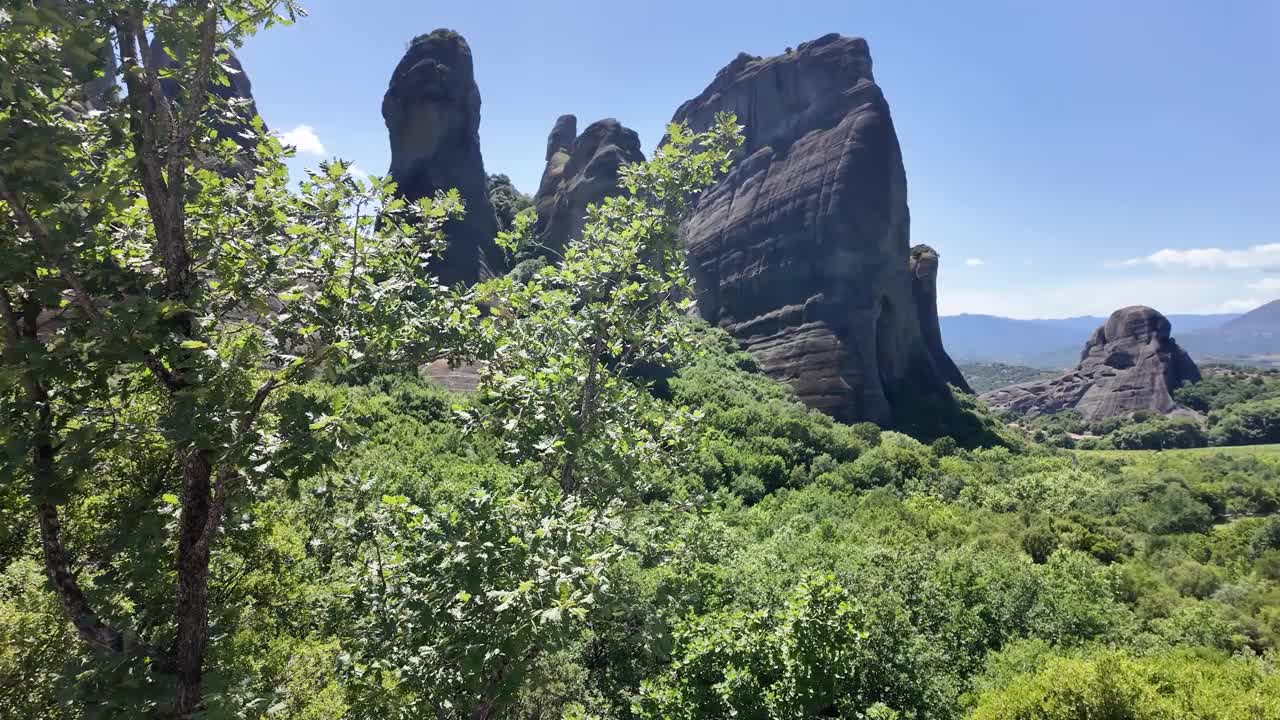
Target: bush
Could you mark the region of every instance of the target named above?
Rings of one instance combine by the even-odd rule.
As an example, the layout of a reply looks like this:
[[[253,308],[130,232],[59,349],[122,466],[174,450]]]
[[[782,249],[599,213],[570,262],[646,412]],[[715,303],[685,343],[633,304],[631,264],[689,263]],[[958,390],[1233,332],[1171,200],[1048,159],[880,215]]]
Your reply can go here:
[[[1203,657],[1184,652],[1138,658],[1119,651],[1107,651],[1081,657],[1052,657],[1038,672],[1028,672],[1015,676],[1002,687],[981,694],[972,720],[1244,720],[1280,717],[1280,675],[1261,661],[1243,658]]]
[[[1108,434],[1107,440],[1115,449],[1126,450],[1154,450],[1194,448],[1207,446],[1208,439],[1199,422],[1189,418],[1168,418],[1159,417],[1121,427]]]
[[[837,717],[896,717],[895,710],[914,718],[930,711],[929,673],[919,671],[912,631],[904,611],[886,598],[864,598],[840,586],[829,576],[798,584],[777,613],[735,611],[716,613],[684,622],[674,633],[675,651],[670,670],[655,682],[647,683],[635,707],[643,718],[737,717],[745,719]]]
[[[1227,446],[1280,443],[1280,398],[1247,402],[1210,415],[1209,441],[1214,445]]]

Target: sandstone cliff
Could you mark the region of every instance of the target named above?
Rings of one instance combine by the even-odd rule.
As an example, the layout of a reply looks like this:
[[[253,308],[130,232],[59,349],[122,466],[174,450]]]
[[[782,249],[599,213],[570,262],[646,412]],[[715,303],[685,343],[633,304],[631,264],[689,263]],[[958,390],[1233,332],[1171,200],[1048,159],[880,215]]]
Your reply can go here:
[[[494,241],[498,224],[489,197],[479,138],[481,99],[475,80],[471,51],[463,36],[448,30],[439,30],[415,38],[394,71],[382,103],[382,113],[388,130],[392,157],[389,172],[408,201],[435,195],[437,191],[457,188],[466,206],[465,218],[446,226],[448,246],[444,256],[433,263],[432,270],[444,283],[469,282],[502,270],[503,258]]]
[[[1021,384],[992,391],[981,396],[992,408],[1032,416],[1074,409],[1086,420],[1128,415],[1139,410],[1169,413],[1178,409],[1170,393],[1185,384],[1201,380],[1200,370],[1171,336],[1171,323],[1157,310],[1143,306],[1131,306],[1116,311],[1092,335],[1082,350],[1080,363],[1075,370],[1058,378]]]
[[[933,353],[922,329],[912,283],[906,177],[887,101],[874,79],[866,41],[832,34],[802,45],[784,55],[763,59],[742,54],[725,67],[699,96],[682,105],[672,118],[703,131],[718,112],[734,112],[745,129],[745,154],[724,179],[703,195],[683,229],[700,315],[732,332],[771,376],[791,384],[803,402],[843,420],[869,420],[892,425],[896,406],[922,396],[947,397],[951,362],[944,371],[937,360],[946,357],[939,343]]]
[[[577,121],[574,115],[564,115],[557,120],[549,137],[546,154],[546,167],[533,203],[539,217],[533,231],[540,244],[558,254],[568,241],[579,236],[583,228],[587,207],[619,193],[618,172],[622,165],[645,160],[638,135],[612,118],[591,123],[580,135],[576,135]]]
[[[937,276],[940,260],[938,253],[928,245],[920,244],[911,248],[909,266],[912,284],[912,294],[914,299],[921,331],[935,366],[948,383],[968,393],[973,392],[964,376],[944,349],[937,306]]]

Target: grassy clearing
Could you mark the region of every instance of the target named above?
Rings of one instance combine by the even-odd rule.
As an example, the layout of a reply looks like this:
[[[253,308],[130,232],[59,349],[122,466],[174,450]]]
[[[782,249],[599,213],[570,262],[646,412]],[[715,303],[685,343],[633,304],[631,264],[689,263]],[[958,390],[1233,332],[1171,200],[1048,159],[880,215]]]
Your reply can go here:
[[[1143,456],[1166,455],[1202,456],[1220,454],[1236,457],[1254,457],[1272,459],[1280,459],[1280,443],[1263,445],[1162,450],[1080,450],[1075,452],[1085,456],[1123,459]]]

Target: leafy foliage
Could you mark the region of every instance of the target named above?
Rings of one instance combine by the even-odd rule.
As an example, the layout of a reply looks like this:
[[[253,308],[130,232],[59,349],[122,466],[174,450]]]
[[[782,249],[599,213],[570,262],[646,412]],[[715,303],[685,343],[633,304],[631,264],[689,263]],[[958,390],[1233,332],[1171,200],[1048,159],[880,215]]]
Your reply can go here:
[[[1084,720],[1092,718],[1131,718],[1135,720],[1236,719],[1271,717],[1280,711],[1280,683],[1271,668],[1255,659],[1241,658],[1228,659],[1217,655],[1204,657],[1182,652],[1165,657],[1134,657],[1115,651],[1097,653],[1081,657],[1050,657],[1039,672],[1028,672],[1011,678],[1007,686],[981,695],[973,719],[978,720],[1011,720],[1017,718],[1042,718],[1046,720]]]
[[[532,198],[516,189],[508,176],[504,174],[497,174],[488,176],[488,195],[498,220],[499,230],[506,232],[514,229],[516,216],[531,208],[533,204]]]
[[[144,26],[181,56],[166,116],[130,103],[152,92],[135,84],[125,98],[89,98],[81,85],[103,71],[101,29],[123,3],[76,3],[71,13],[14,2],[0,18],[0,55],[20,82],[0,77],[2,132],[0,297],[9,309],[0,370],[0,439],[0,714],[6,717],[481,718],[795,717],[916,718],[1274,717],[1280,625],[1280,458],[1248,452],[1070,453],[1017,437],[970,398],[911,401],[898,429],[842,424],[802,406],[722,333],[686,318],[681,300],[690,294],[675,231],[688,204],[732,159],[742,137],[731,117],[698,136],[677,125],[654,160],[624,169],[628,193],[591,209],[586,230],[557,264],[537,263],[469,292],[443,290],[429,276],[444,222],[462,210],[454,193],[406,207],[385,180],[358,181],[337,161],[290,188],[279,144],[256,129],[252,144],[217,137],[213,122],[238,109],[206,97],[199,48],[230,42],[294,8],[258,1],[217,5],[231,32],[187,4],[140,4]],[[1272,378],[1247,376],[1190,397],[1210,411],[1209,438],[1266,437]],[[416,375],[416,361],[441,354],[480,363],[481,389],[455,397]],[[1046,432],[1104,431],[1118,439],[1185,431],[1149,417],[1089,429],[1070,416],[1045,421]],[[182,118],[191,107],[191,155],[171,142],[137,144],[139,127],[170,141],[181,137],[156,117]],[[534,218],[518,213],[501,241],[517,251]],[[164,188],[145,165],[162,160]]]
[[[670,362],[689,347],[682,316],[690,305],[687,274],[676,234],[692,197],[724,172],[743,139],[732,116],[723,116],[709,132],[696,136],[677,124],[669,127],[667,144],[649,162],[624,167],[619,180],[626,193],[590,207],[582,236],[569,244],[560,263],[544,267],[524,283],[510,275],[490,281],[476,292],[497,299],[498,306],[479,326],[483,340],[492,349],[482,371],[476,410],[467,416],[478,427],[502,436],[508,457],[541,463],[543,474],[556,478],[564,492],[602,495],[632,486],[641,472],[669,463],[687,420],[682,413],[656,407],[635,374],[644,366]],[[515,232],[499,235],[504,247],[514,253],[532,230],[533,216],[520,216]]]

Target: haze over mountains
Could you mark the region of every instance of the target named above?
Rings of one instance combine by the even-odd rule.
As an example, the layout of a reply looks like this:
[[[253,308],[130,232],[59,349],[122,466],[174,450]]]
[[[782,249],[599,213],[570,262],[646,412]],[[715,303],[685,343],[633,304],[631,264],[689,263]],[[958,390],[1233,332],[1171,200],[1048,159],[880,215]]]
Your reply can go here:
[[[958,363],[997,362],[1040,368],[1060,369],[1072,366],[1080,360],[1080,349],[1091,331],[1106,321],[1104,317],[1084,316],[1055,319],[1016,319],[990,315],[960,314],[940,317],[944,342],[949,353]],[[1274,365],[1280,362],[1280,299],[1243,314],[1171,314],[1167,316],[1172,325],[1174,336],[1198,363],[1228,362],[1258,365]]]

